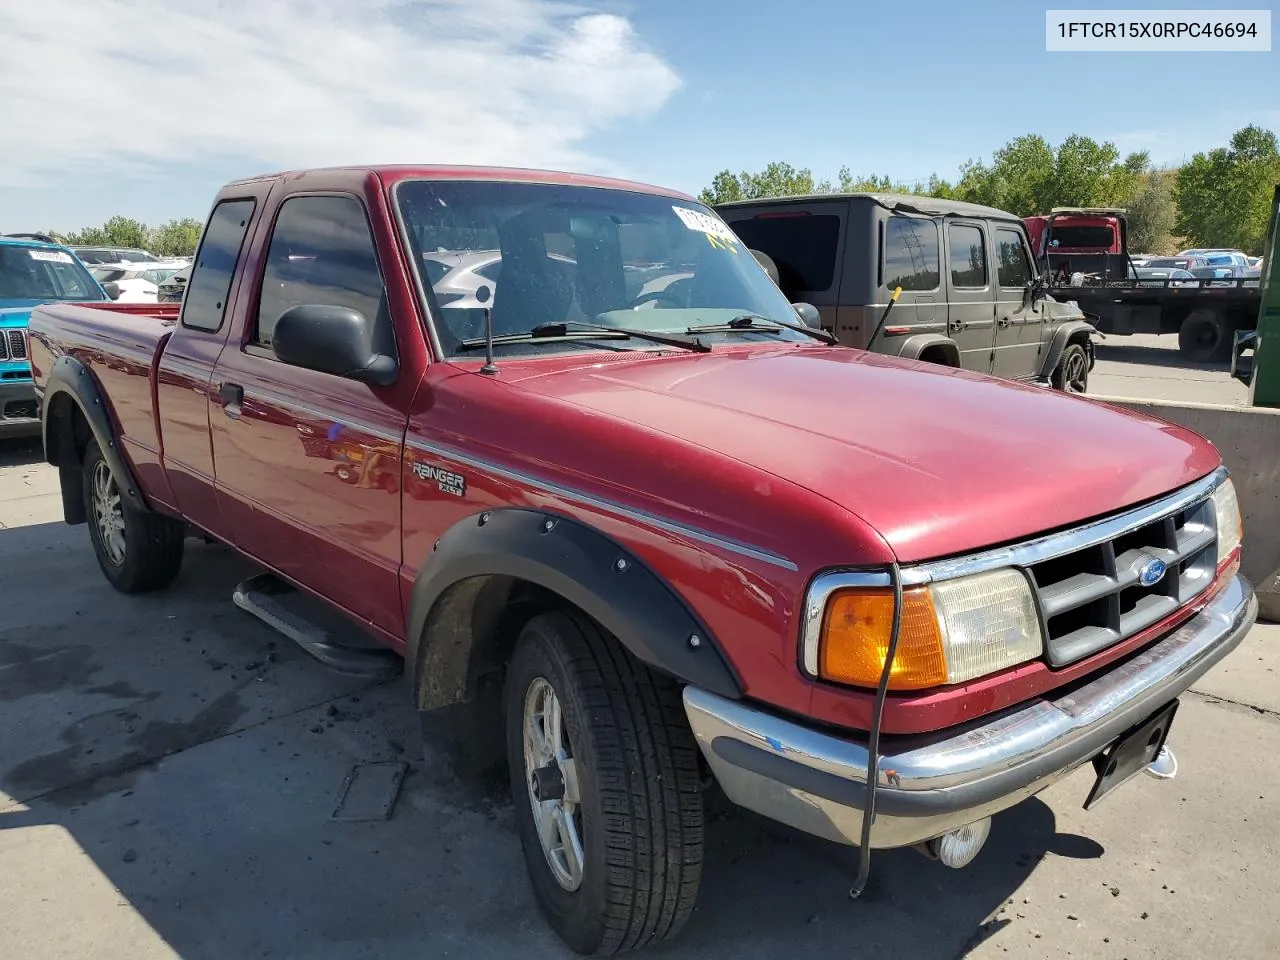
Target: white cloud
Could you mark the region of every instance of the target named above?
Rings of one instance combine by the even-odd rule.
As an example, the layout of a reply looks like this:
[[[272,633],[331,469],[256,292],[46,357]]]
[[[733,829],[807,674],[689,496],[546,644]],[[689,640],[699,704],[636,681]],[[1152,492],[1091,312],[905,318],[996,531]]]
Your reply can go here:
[[[295,167],[364,162],[482,163],[598,169],[605,165],[581,149],[584,138],[616,122],[655,111],[681,82],[669,66],[641,43],[628,20],[551,0],[97,0],[23,0],[0,4],[0,186],[43,186],[80,171],[113,174],[244,156],[259,165],[245,174]]]

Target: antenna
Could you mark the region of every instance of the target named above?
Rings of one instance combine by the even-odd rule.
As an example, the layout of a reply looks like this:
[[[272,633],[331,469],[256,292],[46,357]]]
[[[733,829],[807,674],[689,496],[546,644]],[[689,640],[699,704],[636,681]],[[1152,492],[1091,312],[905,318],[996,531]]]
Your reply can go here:
[[[500,371],[494,363],[493,348],[493,337],[492,314],[491,308],[487,305],[491,295],[490,287],[483,285],[477,289],[475,294],[477,301],[484,305],[486,363],[480,368],[480,373],[487,375],[495,375]]]

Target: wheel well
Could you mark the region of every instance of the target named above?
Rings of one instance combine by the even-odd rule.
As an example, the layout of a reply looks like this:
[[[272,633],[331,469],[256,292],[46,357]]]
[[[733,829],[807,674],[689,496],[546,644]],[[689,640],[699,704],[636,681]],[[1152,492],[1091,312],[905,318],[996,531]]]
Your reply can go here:
[[[73,468],[79,470],[92,433],[87,417],[68,393],[58,393],[50,400],[46,418],[46,460],[52,465],[66,469]]]
[[[919,360],[950,367],[959,367],[958,353],[952,348],[943,344],[934,344],[923,349],[918,358]]]
[[[579,609],[566,598],[537,584],[511,576],[495,575],[467,578],[451,585],[440,595],[426,618],[417,664],[408,665],[414,672],[414,695],[417,709],[428,710],[470,699],[481,684],[497,679],[509,661],[521,629],[533,616],[554,608]]]

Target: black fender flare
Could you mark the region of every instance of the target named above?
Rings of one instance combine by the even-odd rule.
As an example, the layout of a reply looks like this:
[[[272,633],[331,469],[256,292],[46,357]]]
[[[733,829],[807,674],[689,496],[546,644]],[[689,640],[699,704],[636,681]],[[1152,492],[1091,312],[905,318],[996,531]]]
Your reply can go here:
[[[1040,373],[1042,379],[1049,378],[1057,366],[1066,347],[1074,339],[1082,339],[1092,368],[1094,357],[1093,335],[1097,328],[1086,320],[1080,319],[1063,323],[1055,332],[1046,351]]]
[[[63,491],[64,511],[69,523],[84,522],[83,508],[78,498],[70,495],[68,480],[76,492],[80,483],[80,462],[74,447],[71,422],[62,423],[60,416],[51,421],[51,414],[62,406],[54,401],[65,394],[83,416],[106,461],[118,479],[126,503],[138,510],[151,510],[133,471],[121,453],[116,430],[108,411],[108,403],[95,376],[75,357],[64,354],[53,363],[45,383],[41,405],[42,435],[47,462],[59,468]]]
[[[435,709],[468,699],[477,680],[473,658],[484,635],[474,627],[478,612],[495,623],[502,612],[483,608],[484,585],[500,581],[524,581],[560,596],[596,620],[641,661],[678,679],[732,699],[742,696],[742,684],[705,624],[666,582],[627,549],[600,532],[576,520],[537,510],[505,507],[470,516],[444,532],[416,579],[410,599],[405,657],[412,692],[419,709]]]
[[[900,350],[897,355],[906,359],[919,359],[922,353],[928,349],[940,346],[954,362],[952,366],[960,367],[960,354],[958,345],[951,339],[940,334],[930,333],[910,335],[902,342]]]

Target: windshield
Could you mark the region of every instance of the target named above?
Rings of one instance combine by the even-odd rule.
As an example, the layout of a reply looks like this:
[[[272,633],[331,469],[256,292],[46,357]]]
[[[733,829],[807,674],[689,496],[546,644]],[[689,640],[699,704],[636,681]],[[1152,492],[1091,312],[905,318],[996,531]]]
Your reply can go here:
[[[0,300],[91,300],[96,301],[104,299],[104,294],[83,266],[69,252],[47,248],[4,245],[0,247]]]
[[[797,324],[796,313],[744,245],[720,219],[699,203],[622,190],[562,185],[477,181],[408,181],[398,185],[396,197],[424,286],[430,289],[437,334],[447,353],[458,356],[460,342],[484,337],[484,309],[490,309],[495,337],[523,334],[543,324],[583,322],[645,331],[683,334],[692,326],[723,325],[744,314],[755,315],[759,329],[732,329],[698,336],[725,339],[809,340],[803,333],[768,327],[766,320]],[[633,340],[531,342],[503,345],[504,353],[538,353],[585,349],[661,349],[656,344]],[[455,263],[468,269],[440,270]]]

